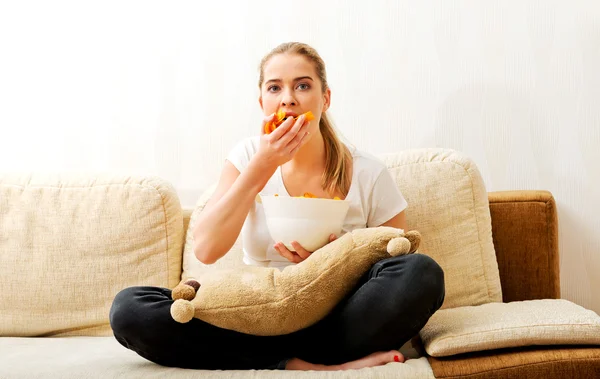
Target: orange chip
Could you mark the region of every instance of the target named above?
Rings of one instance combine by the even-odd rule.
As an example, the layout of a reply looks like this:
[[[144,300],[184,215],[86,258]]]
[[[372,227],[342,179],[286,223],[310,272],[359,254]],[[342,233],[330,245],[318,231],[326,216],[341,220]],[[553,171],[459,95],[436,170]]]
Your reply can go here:
[[[315,119],[315,118],[311,111],[309,111],[305,113],[304,114],[307,121],[311,121]]]
[[[279,109],[273,121],[267,123],[264,128],[265,130],[265,134],[269,134],[272,132],[285,121],[285,114],[286,114],[283,110]],[[309,111],[305,113],[304,114],[307,121],[311,121],[315,118],[311,111]],[[299,116],[294,118],[297,120]]]
[[[306,192],[302,195],[298,196],[294,196],[294,198],[318,198],[317,196],[310,192]],[[335,200],[341,200],[341,198],[337,196],[336,196],[332,199]],[[276,194],[273,195],[276,197],[280,196],[276,193]]]

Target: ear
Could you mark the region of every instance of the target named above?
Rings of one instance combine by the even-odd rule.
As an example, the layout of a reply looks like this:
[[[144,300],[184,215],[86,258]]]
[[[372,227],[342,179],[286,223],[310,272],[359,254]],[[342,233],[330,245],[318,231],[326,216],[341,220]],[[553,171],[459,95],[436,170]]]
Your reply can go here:
[[[323,95],[324,102],[323,105],[322,113],[326,112],[330,106],[331,96],[331,89],[330,91],[329,87]]]
[[[262,110],[264,110],[263,105],[262,98],[261,94],[258,99],[261,109]]]

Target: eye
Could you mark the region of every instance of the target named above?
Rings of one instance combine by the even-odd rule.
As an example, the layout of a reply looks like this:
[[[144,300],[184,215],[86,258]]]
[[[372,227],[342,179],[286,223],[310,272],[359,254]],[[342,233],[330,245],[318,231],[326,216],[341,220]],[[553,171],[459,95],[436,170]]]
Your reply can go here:
[[[310,85],[306,83],[302,83],[298,84],[297,88],[301,90],[306,90],[310,89]]]
[[[267,90],[270,92],[275,92],[279,90],[279,86],[277,85],[273,85],[269,86]]]

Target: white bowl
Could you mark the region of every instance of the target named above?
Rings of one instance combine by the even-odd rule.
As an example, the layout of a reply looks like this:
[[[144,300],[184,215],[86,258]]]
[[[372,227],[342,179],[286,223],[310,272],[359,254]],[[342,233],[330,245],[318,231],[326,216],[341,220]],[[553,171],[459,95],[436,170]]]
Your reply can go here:
[[[267,226],[271,236],[276,243],[281,242],[291,251],[295,250],[291,244],[292,241],[296,241],[307,250],[313,252],[329,243],[329,236],[334,233],[337,237],[341,234],[344,221],[349,208],[349,202],[345,200],[338,200],[315,198],[309,198],[269,195],[265,196],[260,195],[265,213]]]

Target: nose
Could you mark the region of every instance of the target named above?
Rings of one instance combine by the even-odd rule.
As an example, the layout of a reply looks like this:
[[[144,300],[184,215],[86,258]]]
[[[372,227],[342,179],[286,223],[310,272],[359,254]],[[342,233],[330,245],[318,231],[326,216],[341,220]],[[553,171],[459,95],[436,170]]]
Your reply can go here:
[[[286,90],[288,91],[284,91],[281,101],[281,106],[284,107],[288,107],[297,105],[297,102],[293,95],[292,91]]]

